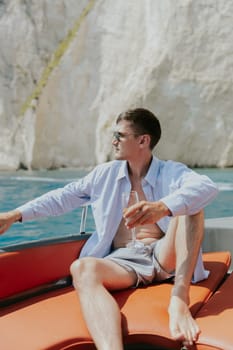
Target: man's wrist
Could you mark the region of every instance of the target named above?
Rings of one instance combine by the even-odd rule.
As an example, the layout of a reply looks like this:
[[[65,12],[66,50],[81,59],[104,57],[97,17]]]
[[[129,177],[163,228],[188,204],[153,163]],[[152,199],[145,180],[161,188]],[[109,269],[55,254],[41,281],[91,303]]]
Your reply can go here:
[[[15,210],[12,212],[13,216],[14,222],[22,222],[22,215],[20,211],[16,210]]]
[[[161,201],[159,201],[160,205],[162,205],[163,213],[164,211],[164,216],[172,216],[172,213],[168,207]]]

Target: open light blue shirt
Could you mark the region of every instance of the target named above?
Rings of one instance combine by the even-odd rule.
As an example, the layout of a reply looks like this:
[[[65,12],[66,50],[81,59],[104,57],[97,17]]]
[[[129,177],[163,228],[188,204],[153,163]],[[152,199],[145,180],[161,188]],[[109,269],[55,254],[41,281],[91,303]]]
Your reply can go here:
[[[18,208],[22,215],[22,221],[31,220],[40,217],[55,216],[63,214],[87,203],[91,205],[96,226],[96,230],[87,241],[82,250],[80,257],[87,256],[103,257],[110,253],[112,242],[122,218],[122,214],[123,210],[121,197],[123,192],[130,191],[131,185],[126,161],[121,161],[115,160],[97,166],[87,175],[76,182],[72,182],[64,187],[49,192],[33,200]],[[205,175],[200,175],[190,169],[182,163],[171,161],[163,161],[153,157],[150,167],[145,177],[142,181],[142,188],[148,201],[156,201],[161,200],[170,210],[173,216],[184,215],[191,215],[197,213],[214,199],[218,192],[217,188],[213,182]],[[195,272],[197,276],[196,280],[200,280],[208,276],[204,270],[200,254]],[[167,231],[171,217],[165,217],[157,222],[163,232]]]

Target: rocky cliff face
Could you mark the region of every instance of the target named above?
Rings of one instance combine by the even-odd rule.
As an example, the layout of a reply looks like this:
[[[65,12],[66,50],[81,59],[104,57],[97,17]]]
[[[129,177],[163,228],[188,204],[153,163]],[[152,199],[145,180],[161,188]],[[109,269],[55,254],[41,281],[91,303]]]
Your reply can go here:
[[[47,168],[65,166],[88,166],[111,158],[111,134],[116,115],[125,109],[141,106],[151,109],[161,120],[163,137],[155,153],[161,158],[179,160],[191,165],[208,166],[233,166],[233,86],[232,82],[233,60],[232,34],[233,30],[233,2],[229,0],[220,1],[186,0],[171,1],[142,0],[40,0],[1,0],[0,8],[0,169],[17,169],[20,165],[37,168]]]

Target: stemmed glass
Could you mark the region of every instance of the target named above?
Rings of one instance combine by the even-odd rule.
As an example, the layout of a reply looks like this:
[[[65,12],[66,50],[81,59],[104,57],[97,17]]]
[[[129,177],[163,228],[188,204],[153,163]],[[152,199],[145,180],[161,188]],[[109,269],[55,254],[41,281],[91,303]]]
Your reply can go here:
[[[122,195],[122,202],[123,212],[125,211],[123,210],[139,202],[138,192],[133,190],[129,192],[123,192]],[[136,239],[136,231],[135,227],[131,229],[132,237],[131,241],[127,244],[127,247],[131,248],[132,247],[137,247],[138,245],[138,243]]]

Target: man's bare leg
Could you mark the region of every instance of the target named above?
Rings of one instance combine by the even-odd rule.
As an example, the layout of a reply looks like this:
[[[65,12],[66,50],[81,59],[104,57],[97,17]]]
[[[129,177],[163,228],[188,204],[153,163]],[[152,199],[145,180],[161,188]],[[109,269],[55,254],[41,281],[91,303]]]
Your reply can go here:
[[[74,262],[71,266],[71,273],[73,277],[73,283],[79,297],[84,318],[97,349],[102,350],[123,350],[122,332],[121,325],[121,315],[118,305],[115,300],[107,290],[112,290],[123,289],[131,286],[136,283],[136,274],[127,271],[122,267],[111,261],[106,259],[98,259],[88,257],[90,258],[83,258]]]
[[[204,229],[204,218],[203,211],[195,215],[180,217],[173,220],[166,235],[161,243],[159,254],[159,261],[166,271],[176,270],[175,281],[171,297],[168,312],[169,310],[170,328],[171,334],[175,339],[183,341],[187,345],[192,345],[197,339],[200,332],[198,325],[191,315],[189,308],[189,292],[190,284],[200,248],[203,237]]]

